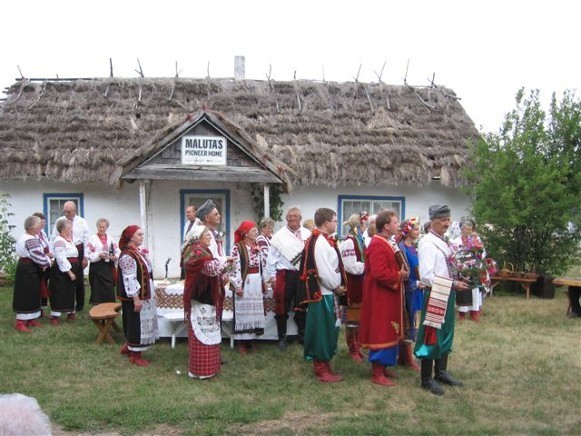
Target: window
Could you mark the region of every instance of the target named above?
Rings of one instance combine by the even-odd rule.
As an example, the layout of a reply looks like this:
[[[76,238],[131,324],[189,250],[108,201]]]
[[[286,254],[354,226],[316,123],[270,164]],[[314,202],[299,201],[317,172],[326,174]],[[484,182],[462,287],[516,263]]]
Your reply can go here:
[[[50,236],[56,220],[63,215],[63,206],[65,202],[72,201],[77,205],[77,214],[80,216],[84,216],[84,202],[83,193],[58,194],[43,194],[44,212],[47,222],[45,232]]]
[[[349,219],[352,214],[358,214],[362,211],[367,211],[370,215],[377,214],[380,210],[385,209],[391,210],[396,212],[401,221],[405,215],[405,197],[375,196],[346,196],[338,196],[338,217],[339,221],[338,236],[345,237],[349,230],[348,226],[343,226],[343,222]]]
[[[221,217],[221,223],[218,230],[224,234],[224,251],[230,253],[230,194],[229,190],[209,189],[207,190],[181,190],[180,193],[180,216],[181,230],[180,228],[181,241],[184,238],[183,231],[186,219],[185,214],[186,207],[190,205],[201,206],[207,199],[211,199],[216,205]]]

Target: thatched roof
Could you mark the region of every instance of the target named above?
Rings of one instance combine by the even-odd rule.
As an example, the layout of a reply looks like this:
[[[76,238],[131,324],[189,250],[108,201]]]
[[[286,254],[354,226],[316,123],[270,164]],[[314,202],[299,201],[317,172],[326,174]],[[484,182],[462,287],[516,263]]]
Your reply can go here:
[[[76,182],[96,182],[116,184],[126,169],[123,165],[141,157],[156,137],[185,121],[187,116],[205,107],[218,112],[248,135],[256,146],[296,171],[293,185],[388,184],[409,183],[422,186],[439,176],[445,186],[456,186],[462,183],[459,170],[468,157],[468,142],[480,137],[477,130],[451,90],[443,88],[423,88],[377,84],[300,81],[285,82],[223,79],[141,78],[102,78],[69,80],[19,81],[9,88],[7,99],[0,104],[0,180],[32,178]]]

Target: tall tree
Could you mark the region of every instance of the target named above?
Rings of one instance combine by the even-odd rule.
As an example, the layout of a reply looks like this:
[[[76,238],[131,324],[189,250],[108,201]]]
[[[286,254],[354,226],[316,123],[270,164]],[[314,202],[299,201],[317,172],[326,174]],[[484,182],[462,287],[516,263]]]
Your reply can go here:
[[[473,148],[472,166],[465,171],[470,183],[466,189],[473,202],[473,213],[478,222],[485,224],[480,229],[491,255],[499,260],[511,263],[519,270],[531,269],[560,275],[568,267],[579,262],[579,244],[581,240],[581,155],[580,151],[581,129],[581,103],[571,91],[566,91],[559,102],[554,94],[548,115],[543,111],[538,90],[533,90],[526,96],[522,88],[516,95],[516,108],[506,115],[503,126],[497,134],[487,134]]]

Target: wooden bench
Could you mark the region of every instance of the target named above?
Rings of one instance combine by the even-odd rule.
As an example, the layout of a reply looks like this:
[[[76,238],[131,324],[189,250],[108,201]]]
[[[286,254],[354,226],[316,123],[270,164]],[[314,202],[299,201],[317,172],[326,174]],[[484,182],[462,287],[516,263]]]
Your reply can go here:
[[[490,278],[491,280],[491,290],[493,290],[500,282],[505,281],[510,281],[519,283],[524,289],[526,293],[526,298],[529,299],[530,295],[530,288],[531,284],[536,282],[537,278],[532,279],[524,278],[508,277],[494,276]],[[491,294],[492,296],[492,291]]]
[[[97,344],[101,344],[105,340],[111,344],[116,344],[110,333],[111,328],[118,332],[121,330],[115,321],[119,313],[121,307],[121,303],[111,302],[109,303],[102,303],[92,307],[89,312],[89,315],[91,319],[97,327],[99,331],[96,341]]]

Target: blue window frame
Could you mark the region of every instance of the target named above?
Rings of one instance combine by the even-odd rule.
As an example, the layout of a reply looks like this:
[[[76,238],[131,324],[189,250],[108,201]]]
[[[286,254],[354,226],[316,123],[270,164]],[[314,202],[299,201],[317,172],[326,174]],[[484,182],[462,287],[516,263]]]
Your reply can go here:
[[[338,198],[338,227],[337,234],[341,237],[345,237],[349,231],[348,226],[343,226],[343,222],[347,220],[353,214],[358,214],[362,211],[367,211],[369,215],[376,214],[382,209],[392,210],[396,212],[401,220],[405,217],[405,197],[397,196],[372,196],[350,195],[340,195]]]
[[[222,217],[220,228],[218,230],[224,233],[224,249],[226,253],[230,253],[230,191],[221,189],[191,189],[193,190],[184,189],[180,191],[180,221],[181,225],[180,232],[180,237],[183,242],[184,235],[183,231],[185,224],[185,208],[190,205],[200,206],[208,199],[212,199],[217,206],[218,210]]]
[[[77,214],[80,216],[84,216],[84,193],[43,193],[43,212],[46,218],[46,224],[45,231],[50,238],[52,230],[57,219],[63,215],[63,206],[65,202],[70,201],[76,202],[77,210]]]

